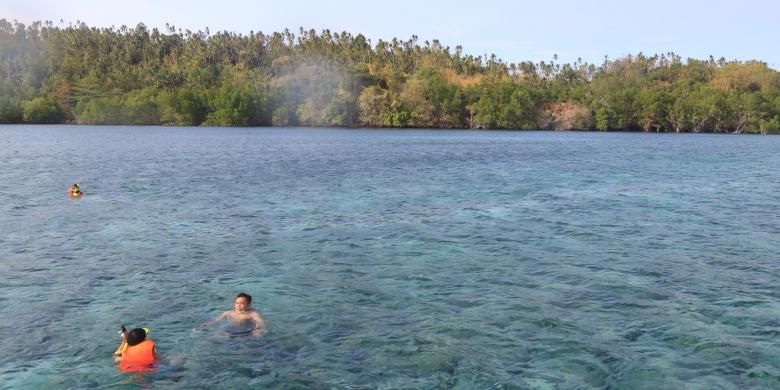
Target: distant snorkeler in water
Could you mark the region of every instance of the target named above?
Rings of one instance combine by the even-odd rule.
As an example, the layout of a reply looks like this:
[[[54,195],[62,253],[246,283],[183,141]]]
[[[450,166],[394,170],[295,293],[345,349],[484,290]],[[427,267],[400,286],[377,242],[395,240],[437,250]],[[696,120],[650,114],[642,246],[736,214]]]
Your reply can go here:
[[[69,189],[69,196],[73,198],[82,196],[84,194],[83,193],[80,188],[79,185],[74,183]]]
[[[114,353],[114,358],[115,362],[119,363],[119,369],[124,372],[146,372],[155,370],[160,357],[157,353],[155,344],[149,336],[149,328],[136,328],[128,331],[123,324],[120,331],[121,341],[120,345]]]
[[[260,313],[251,307],[252,297],[243,292],[236,295],[234,302],[233,309],[226,311],[213,320],[202,325],[201,328],[205,328],[215,323],[226,320],[224,328],[225,332],[232,336],[253,335],[260,335],[266,332],[264,321]]]

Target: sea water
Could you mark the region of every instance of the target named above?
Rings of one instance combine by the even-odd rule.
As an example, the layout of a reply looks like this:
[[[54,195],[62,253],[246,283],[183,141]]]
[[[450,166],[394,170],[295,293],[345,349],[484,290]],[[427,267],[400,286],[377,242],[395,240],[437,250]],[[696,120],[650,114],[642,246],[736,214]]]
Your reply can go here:
[[[0,126],[0,388],[332,388],[729,389],[780,388],[780,137],[686,134],[515,132],[415,130],[23,126]],[[149,327],[160,353],[168,360],[156,373],[130,375],[118,372],[111,358],[120,325]],[[229,337],[219,325],[202,331],[198,326],[229,309],[236,292],[250,293],[269,330],[262,336]],[[78,182],[86,196],[70,200],[67,189]]]

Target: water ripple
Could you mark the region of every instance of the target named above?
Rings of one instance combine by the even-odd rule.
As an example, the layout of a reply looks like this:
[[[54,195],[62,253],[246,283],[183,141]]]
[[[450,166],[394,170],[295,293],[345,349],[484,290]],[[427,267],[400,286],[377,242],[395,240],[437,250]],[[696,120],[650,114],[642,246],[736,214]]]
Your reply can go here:
[[[778,197],[780,138],[751,136],[505,132],[91,127],[53,126],[0,126],[0,181],[14,185],[0,188],[0,227],[0,383],[11,388],[198,387],[245,388],[530,388],[534,389],[777,388],[780,383],[780,295]],[[174,362],[147,376],[127,377],[117,372],[108,357],[117,344],[116,329],[121,324],[150,327],[161,354]],[[237,291],[252,293],[270,328],[265,337],[230,337],[218,331],[190,330],[226,310]],[[88,196],[69,200],[64,192],[72,182],[81,182]]]

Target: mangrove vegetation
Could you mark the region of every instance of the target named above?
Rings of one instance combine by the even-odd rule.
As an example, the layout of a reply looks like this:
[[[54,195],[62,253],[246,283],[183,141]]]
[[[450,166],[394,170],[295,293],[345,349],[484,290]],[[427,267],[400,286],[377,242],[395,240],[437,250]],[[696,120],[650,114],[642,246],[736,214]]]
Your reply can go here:
[[[308,30],[239,34],[231,32],[184,31],[168,24],[163,32],[146,26],[98,28],[79,22],[61,28],[48,21],[26,25],[1,19],[0,24],[0,123],[58,123],[205,126],[273,126],[396,127],[585,130],[628,130],[654,132],[696,132],[775,133],[780,131],[780,74],[759,60],[685,59],[673,52],[650,55],[640,53],[595,64],[580,61],[562,64],[556,61],[509,63],[492,55],[465,55],[462,47],[449,48],[436,40],[420,42],[417,38],[372,41],[360,34]]]

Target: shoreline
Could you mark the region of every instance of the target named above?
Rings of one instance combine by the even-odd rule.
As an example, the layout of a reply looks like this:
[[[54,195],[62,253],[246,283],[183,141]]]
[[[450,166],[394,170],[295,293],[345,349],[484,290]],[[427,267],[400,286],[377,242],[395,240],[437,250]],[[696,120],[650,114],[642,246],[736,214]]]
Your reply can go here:
[[[395,130],[400,131],[419,130],[442,131],[509,132],[539,132],[562,133],[618,133],[641,134],[701,134],[724,135],[759,135],[763,136],[780,135],[780,132],[727,132],[705,131],[696,132],[688,131],[675,132],[665,131],[649,131],[626,129],[597,130],[593,129],[573,129],[565,130],[543,129],[513,129],[491,128],[450,128],[428,127],[345,127],[305,126],[190,126],[164,125],[160,124],[150,125],[124,124],[89,124],[67,123],[52,123],[48,124],[36,123],[0,123],[0,128],[4,127],[29,126],[35,127],[42,126],[96,127],[130,127],[151,128],[155,127],[166,128],[186,128],[241,129],[308,129],[312,130],[325,129],[356,130]]]

